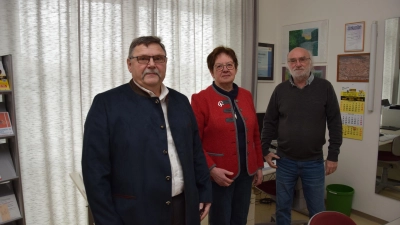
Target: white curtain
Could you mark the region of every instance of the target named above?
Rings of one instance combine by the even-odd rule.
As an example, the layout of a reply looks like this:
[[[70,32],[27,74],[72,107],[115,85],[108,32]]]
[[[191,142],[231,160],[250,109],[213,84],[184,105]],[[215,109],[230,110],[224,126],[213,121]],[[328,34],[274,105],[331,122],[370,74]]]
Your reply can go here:
[[[209,1],[195,0],[166,1],[162,0],[144,1],[121,0],[113,1],[94,1],[82,0],[80,9],[81,15],[81,49],[83,118],[84,118],[95,94],[127,82],[131,77],[126,66],[129,46],[133,38],[144,35],[155,35],[161,37],[166,47],[168,60],[166,77],[164,84],[185,94],[190,99],[191,94],[198,92],[212,83],[212,78],[207,68],[206,57],[217,45],[225,45],[233,48],[239,57],[241,63],[242,47],[242,0]],[[236,80],[240,84],[242,74],[238,74]]]
[[[243,55],[243,0],[221,0],[215,1],[193,0],[150,0],[144,1],[120,0],[19,0],[19,35],[14,43],[20,50],[14,54],[17,119],[26,222],[30,225],[87,224],[86,204],[69,177],[69,172],[80,171],[83,124],[92,100],[96,94],[128,82],[131,77],[126,67],[129,45],[133,38],[144,35],[156,35],[161,37],[166,46],[168,60],[165,84],[185,94],[190,99],[191,94],[200,91],[212,83],[206,64],[206,58],[213,48],[219,45],[225,45],[233,48],[237,52],[240,67]],[[236,83],[241,84],[241,73],[236,77]]]
[[[82,136],[81,99],[79,65],[78,6],[77,1],[29,0],[19,0],[20,53],[13,57],[15,64],[15,83],[17,124],[19,145],[26,225],[86,224],[85,202],[78,192],[68,174],[80,168]]]

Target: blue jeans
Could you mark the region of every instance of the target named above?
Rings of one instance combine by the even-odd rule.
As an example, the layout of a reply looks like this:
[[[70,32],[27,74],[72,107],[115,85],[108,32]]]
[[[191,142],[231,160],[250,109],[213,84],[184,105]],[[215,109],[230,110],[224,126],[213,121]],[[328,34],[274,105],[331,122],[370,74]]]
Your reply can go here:
[[[291,211],[295,188],[298,178],[301,177],[302,186],[304,195],[309,213],[310,218],[317,213],[325,210],[324,199],[325,190],[324,189],[325,176],[324,163],[323,159],[311,161],[296,161],[281,157],[282,158],[277,160],[276,181],[276,221],[278,225],[289,225],[291,220]]]
[[[219,186],[216,182],[212,181],[213,195],[213,201],[210,209],[209,216],[209,225],[246,225],[250,201],[253,176],[249,176],[246,171],[242,170],[240,174],[229,187],[225,187]]]

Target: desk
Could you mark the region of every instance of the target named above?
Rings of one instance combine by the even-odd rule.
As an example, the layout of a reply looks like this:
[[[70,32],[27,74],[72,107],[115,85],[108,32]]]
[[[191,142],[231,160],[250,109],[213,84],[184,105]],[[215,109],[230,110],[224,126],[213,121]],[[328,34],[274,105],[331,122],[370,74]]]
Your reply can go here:
[[[388,134],[393,138],[389,140],[381,141],[379,139],[379,146],[381,146],[392,143],[393,139],[396,136],[392,136],[395,135],[399,136],[400,134],[400,130],[395,131],[391,130],[380,129],[380,133],[383,134]],[[380,138],[381,140],[381,137]]]
[[[400,163],[395,164],[395,162],[391,163],[386,162],[378,159],[377,162],[377,167],[376,174],[377,178],[376,187],[376,193],[380,193],[381,190],[382,192],[383,183],[392,183],[393,182],[388,182],[391,181],[398,183],[400,180]],[[400,135],[400,130],[395,131],[391,130],[380,129],[380,133],[382,133],[386,135],[381,137],[380,136],[378,149],[379,153],[377,154],[389,154],[389,152],[392,152],[393,146],[393,139],[398,136]],[[384,140],[384,142],[381,138],[386,136],[387,134],[392,139]],[[381,181],[382,177],[384,177],[384,182]],[[386,178],[387,179],[389,180],[386,182]],[[393,196],[395,198],[396,198],[394,194]],[[385,171],[383,168],[385,168],[386,167]]]
[[[386,224],[387,225],[400,225],[400,218],[399,218],[395,220]]]

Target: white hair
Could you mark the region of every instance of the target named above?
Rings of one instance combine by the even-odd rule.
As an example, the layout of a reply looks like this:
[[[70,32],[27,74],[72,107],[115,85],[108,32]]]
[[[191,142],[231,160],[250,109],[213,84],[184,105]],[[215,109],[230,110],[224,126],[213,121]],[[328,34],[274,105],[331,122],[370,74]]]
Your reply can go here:
[[[310,61],[310,71],[313,72],[314,72],[313,60],[313,56],[310,50],[300,47],[298,48],[301,48],[307,51],[309,55]],[[288,63],[288,61],[287,59],[285,65],[286,65],[286,69],[290,71]],[[288,54],[287,52],[287,56],[286,58],[288,59],[288,57],[291,51]]]

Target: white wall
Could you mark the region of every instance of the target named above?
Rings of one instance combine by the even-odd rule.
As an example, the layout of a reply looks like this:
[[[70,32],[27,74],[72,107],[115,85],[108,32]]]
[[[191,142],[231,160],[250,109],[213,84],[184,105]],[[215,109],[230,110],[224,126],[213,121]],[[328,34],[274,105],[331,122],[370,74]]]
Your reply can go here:
[[[362,141],[348,139],[344,139],[339,158],[338,170],[333,174],[327,177],[326,184],[337,183],[349,185],[355,189],[355,193],[353,201],[353,209],[389,221],[393,220],[400,216],[400,202],[392,199],[375,194],[375,178],[376,170],[381,97],[382,85],[384,33],[384,22],[386,18],[400,17],[400,0],[305,0],[301,1],[287,0],[260,0],[259,9],[259,42],[275,44],[275,57],[274,82],[266,83],[258,83],[257,88],[257,112],[265,112],[272,92],[276,85],[281,82],[282,55],[281,50],[281,26],[328,19],[329,23],[328,42],[328,56],[327,63],[317,65],[327,65],[327,79],[332,83],[339,98],[341,86],[345,83],[336,82],[337,54],[344,54],[344,27],[346,23],[365,21],[365,37],[364,52],[370,52],[371,26],[372,21],[378,21],[378,27],[376,77],[374,103],[374,111],[371,113],[366,110],[364,120],[364,135]]]

